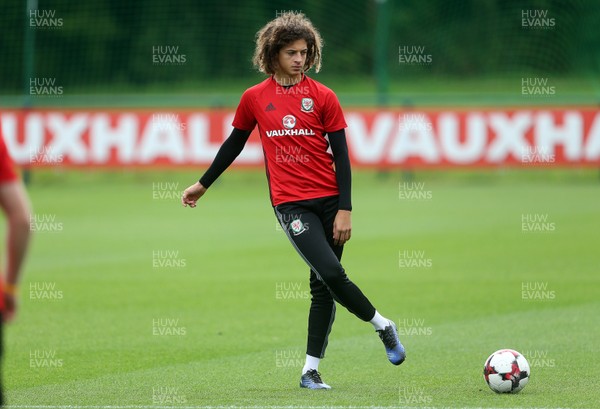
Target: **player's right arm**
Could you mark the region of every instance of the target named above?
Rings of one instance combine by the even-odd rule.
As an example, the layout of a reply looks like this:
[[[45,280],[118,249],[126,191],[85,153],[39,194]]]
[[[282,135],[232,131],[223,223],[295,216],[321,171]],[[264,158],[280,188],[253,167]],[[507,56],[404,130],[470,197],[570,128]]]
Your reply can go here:
[[[0,183],[0,207],[6,216],[8,227],[6,246],[7,252],[6,275],[4,278],[4,296],[5,309],[3,317],[4,321],[10,321],[13,317],[17,308],[16,302],[18,281],[30,240],[30,207],[28,198],[24,188],[20,181],[11,181],[13,182]]]
[[[204,194],[210,186],[233,162],[243,149],[252,131],[257,123],[253,110],[254,105],[251,89],[244,91],[236,111],[232,125],[234,128],[227,140],[223,143],[211,165],[199,181],[185,190],[182,196],[182,206],[196,207],[196,203]]]
[[[211,165],[197,183],[193,184],[184,191],[182,198],[182,206],[196,207],[196,203],[204,194],[211,185],[233,162],[242,151],[252,131],[250,131],[234,128],[230,135],[220,148],[216,156]]]
[[[17,309],[17,289],[19,278],[30,240],[30,204],[25,189],[20,181],[3,140],[0,134],[0,208],[7,220],[6,261],[6,273],[4,277],[0,276],[0,280],[4,281],[2,287],[5,294],[0,294],[3,298],[4,306],[2,317],[4,321],[11,321]]]

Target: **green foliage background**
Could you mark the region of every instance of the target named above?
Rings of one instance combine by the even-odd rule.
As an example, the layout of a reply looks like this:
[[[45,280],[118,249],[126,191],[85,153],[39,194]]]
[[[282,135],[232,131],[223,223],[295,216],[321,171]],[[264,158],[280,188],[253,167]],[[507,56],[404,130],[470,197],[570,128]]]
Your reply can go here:
[[[600,17],[600,2],[593,0],[575,0],[567,2],[554,0],[427,0],[389,0],[382,6],[375,0],[338,1],[210,0],[139,1],[101,0],[78,2],[67,0],[39,0],[37,9],[54,11],[56,17],[64,19],[62,27],[54,29],[29,28],[25,1],[13,0],[4,5],[0,20],[0,46],[3,56],[0,66],[0,94],[21,94],[26,82],[24,37],[27,30],[33,30],[35,38],[33,50],[35,57],[33,76],[54,78],[72,93],[128,93],[145,92],[151,87],[177,92],[188,92],[192,83],[199,92],[207,84],[223,84],[232,80],[253,83],[259,77],[250,64],[255,32],[279,12],[286,10],[302,11],[316,24],[325,39],[324,66],[322,78],[341,81],[343,90],[357,83],[374,93],[374,50],[383,40],[385,49],[385,63],[391,84],[410,82],[416,78],[450,83],[465,78],[501,78],[537,75],[584,80],[583,89],[599,88],[596,79],[600,70],[600,31],[596,28]],[[433,55],[433,63],[425,66],[404,66],[398,63],[398,49],[401,45],[424,46],[427,54]],[[158,67],[152,64],[152,46],[176,45],[187,60],[186,64]],[[555,19],[555,26],[549,29],[533,29],[521,26],[521,10],[547,10],[547,17]],[[377,7],[385,7],[384,18],[389,20],[382,36],[376,37],[376,26],[384,23],[377,13]],[[495,88],[504,88],[499,82]]]

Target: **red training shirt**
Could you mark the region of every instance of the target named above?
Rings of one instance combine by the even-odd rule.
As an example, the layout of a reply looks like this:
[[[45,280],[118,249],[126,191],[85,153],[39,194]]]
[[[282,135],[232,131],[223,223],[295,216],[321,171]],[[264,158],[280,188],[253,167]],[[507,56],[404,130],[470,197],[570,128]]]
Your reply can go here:
[[[13,182],[19,178],[14,168],[12,160],[4,143],[3,139],[0,133],[0,184],[6,183]],[[4,304],[3,287],[3,283],[4,277],[0,274],[0,311],[3,311],[5,306]]]
[[[329,144],[325,134],[347,128],[340,104],[334,92],[322,84],[304,75],[299,83],[287,88],[280,85],[272,77],[246,90],[242,96],[232,124],[235,128],[250,131],[258,124],[259,132],[265,158],[266,172],[273,206],[288,202],[331,196],[339,194],[332,154],[328,152]]]
[[[14,165],[11,158],[5,145],[2,137],[0,137],[0,183],[12,182],[18,179],[18,176],[15,170]]]

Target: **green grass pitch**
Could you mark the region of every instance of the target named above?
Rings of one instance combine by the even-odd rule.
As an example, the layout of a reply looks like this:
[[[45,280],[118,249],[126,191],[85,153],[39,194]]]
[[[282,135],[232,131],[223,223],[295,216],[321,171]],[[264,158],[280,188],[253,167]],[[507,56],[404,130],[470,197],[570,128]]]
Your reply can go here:
[[[346,247],[343,262],[348,273],[381,312],[399,324],[407,354],[407,362],[396,368],[387,362],[382,344],[370,326],[339,307],[327,354],[319,369],[332,391],[303,391],[297,386],[304,354],[308,305],[308,270],[276,225],[262,171],[228,171],[194,209],[181,208],[178,194],[198,177],[201,171],[130,173],[35,173],[30,195],[34,204],[36,232],[21,287],[21,307],[17,321],[6,328],[3,376],[9,407],[241,407],[594,408],[600,403],[598,355],[600,351],[600,187],[596,171],[551,172],[493,171],[489,174],[462,172],[417,172],[416,184],[398,185],[405,180],[399,172],[384,175],[355,171],[353,190],[353,237]],[[489,390],[481,374],[486,357],[499,348],[513,348],[525,354],[533,368],[529,385],[517,395],[498,395]],[[400,188],[422,193],[400,196]]]

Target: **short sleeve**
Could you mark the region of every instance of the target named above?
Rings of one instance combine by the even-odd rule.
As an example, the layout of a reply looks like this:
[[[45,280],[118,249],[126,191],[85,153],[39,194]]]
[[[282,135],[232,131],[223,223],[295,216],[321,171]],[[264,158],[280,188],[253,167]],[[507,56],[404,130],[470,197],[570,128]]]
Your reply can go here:
[[[250,91],[246,90],[243,94],[240,101],[235,114],[232,124],[233,127],[243,130],[249,131],[253,130],[257,123],[255,116],[253,112],[253,99]]]
[[[343,112],[338,99],[334,92],[328,89],[325,100],[325,108],[323,114],[323,122],[324,128],[326,133],[334,132],[343,129],[347,127],[344,116]]]
[[[13,181],[18,180],[18,176],[15,170],[15,168],[12,160],[5,145],[2,137],[0,137],[0,183],[12,182]]]

